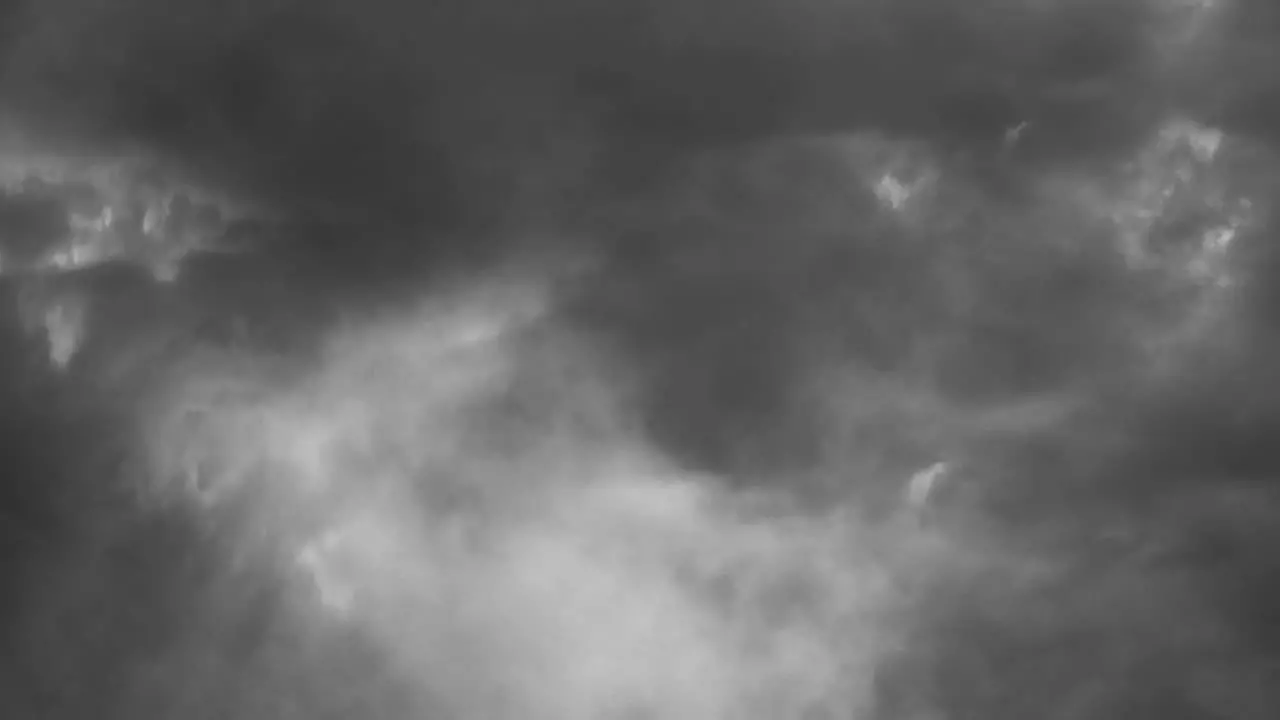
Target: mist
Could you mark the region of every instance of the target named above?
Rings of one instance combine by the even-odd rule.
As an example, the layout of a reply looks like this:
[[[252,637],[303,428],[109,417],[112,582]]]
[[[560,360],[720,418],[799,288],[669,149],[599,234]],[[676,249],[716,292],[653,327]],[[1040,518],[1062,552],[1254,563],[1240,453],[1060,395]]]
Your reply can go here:
[[[1269,433],[1276,425],[1272,201],[1277,178],[1271,11],[1260,2],[829,2],[407,3],[48,0],[0,5],[0,306],[4,311],[0,555],[12,582],[0,624],[0,714],[55,718],[677,718],[1270,717],[1276,704],[1272,535],[1277,516]]]

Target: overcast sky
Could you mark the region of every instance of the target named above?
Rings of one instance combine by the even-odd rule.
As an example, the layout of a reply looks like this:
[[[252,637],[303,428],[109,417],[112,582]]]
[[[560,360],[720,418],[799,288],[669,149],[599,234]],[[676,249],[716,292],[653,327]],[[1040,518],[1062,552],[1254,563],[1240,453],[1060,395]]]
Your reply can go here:
[[[982,567],[931,571],[894,652],[874,657],[878,684],[858,717],[1264,718],[1274,706],[1276,583],[1266,549],[1275,510],[1273,431],[1280,425],[1271,212],[1280,172],[1280,79],[1274,75],[1280,11],[1255,0],[985,0],[960,4],[923,0],[470,1],[43,0],[0,4],[0,110],[5,114],[0,259],[5,309],[0,556],[31,589],[15,595],[1,656],[34,691],[0,690],[22,717],[186,717],[174,695],[126,694],[112,667],[143,667],[159,658],[217,656],[220,670],[183,669],[185,699],[249,693],[225,656],[258,658],[287,601],[241,587],[184,512],[143,514],[123,492],[139,461],[131,428],[163,414],[143,401],[166,377],[203,378],[247,363],[273,418],[290,416],[300,382],[345,414],[348,395],[379,408],[420,387],[418,346],[389,350],[401,330],[350,331],[376,318],[403,318],[425,298],[448,297],[524,272],[555,280],[548,315],[574,346],[538,339],[514,356],[536,417],[577,370],[556,369],[585,348],[627,409],[627,432],[673,468],[723,478],[733,492],[776,487],[803,499],[881,508],[916,471],[946,462],[955,522],[982,537]],[[179,253],[138,249],[171,227],[137,218],[139,244],[106,239],[75,269],[48,264],[72,232],[77,182],[99,206],[151,208],[176,187],[244,225],[214,225],[235,247],[182,245]],[[1052,580],[1020,586],[991,545],[1012,547],[1051,566]],[[361,352],[388,352],[392,390],[368,388]],[[370,652],[385,660],[388,630],[374,621]],[[564,717],[595,717],[596,707],[576,694]],[[124,181],[105,169],[123,161],[148,168]],[[448,710],[465,719],[482,712],[467,696]],[[697,717],[692,700],[657,717]],[[245,632],[239,651],[209,637]],[[391,664],[436,662],[391,651]],[[261,357],[286,358],[282,381]],[[340,672],[317,659],[307,678]],[[200,633],[174,630],[203,612]],[[246,699],[226,717],[254,717]],[[65,612],[84,625],[55,630]]]

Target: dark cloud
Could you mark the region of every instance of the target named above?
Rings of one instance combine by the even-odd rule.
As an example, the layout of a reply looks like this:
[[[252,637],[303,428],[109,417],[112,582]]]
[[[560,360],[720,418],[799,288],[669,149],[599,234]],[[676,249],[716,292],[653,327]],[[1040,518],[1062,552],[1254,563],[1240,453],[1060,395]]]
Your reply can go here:
[[[64,0],[30,5],[18,13],[5,72],[9,98],[42,120],[71,124],[79,131],[144,140],[211,169],[301,202],[344,206],[361,214],[444,221],[463,207],[489,214],[501,206],[502,189],[469,180],[478,174],[517,174],[552,160],[554,134],[585,126],[597,136],[570,140],[601,143],[625,155],[637,138],[678,146],[795,132],[875,127],[965,144],[995,144],[1010,125],[1034,120],[1036,145],[1064,154],[1134,140],[1162,102],[1159,69],[1150,66],[1148,12],[1141,3],[1060,3],[1038,8],[1023,3],[991,2],[961,11],[939,3],[849,4],[811,3],[800,9],[767,3],[617,4],[551,3],[534,12],[501,2],[413,4],[383,0],[354,9],[341,3],[186,3],[181,7],[143,0],[106,5]]]
[[[963,713],[1024,717],[1052,704],[1066,717],[1172,716],[1204,700],[1187,689],[1203,648],[1251,670],[1273,649],[1234,638],[1266,621],[1274,567],[1258,554],[1260,521],[1231,529],[1237,509],[1197,509],[1223,485],[1255,498],[1267,494],[1279,459],[1267,442],[1280,420],[1274,377],[1277,262],[1267,218],[1274,193],[1274,14],[1266,2],[1228,2],[1199,30],[1158,2],[765,2],[436,2],[203,2],[49,0],[0,6],[0,97],[7,113],[48,147],[146,147],[197,176],[285,211],[264,249],[248,255],[197,257],[173,288],[117,265],[62,277],[39,291],[93,293],[95,326],[72,373],[54,380],[18,316],[4,329],[4,466],[54,479],[36,491],[5,481],[0,524],[28,537],[69,525],[72,539],[17,554],[31,578],[53,584],[49,559],[103,545],[118,553],[82,582],[98,591],[62,613],[78,617],[99,600],[133,592],[141,609],[108,602],[112,631],[74,628],[90,647],[80,668],[103,665],[148,624],[129,613],[179,614],[199,593],[129,567],[195,573],[215,559],[181,557],[190,529],[87,523],[77,504],[83,476],[129,460],[106,450],[68,469],[63,455],[95,431],[66,426],[71,409],[95,428],[113,424],[109,404],[129,395],[90,372],[133,338],[163,334],[169,345],[263,343],[301,354],[343,312],[387,302],[514,254],[589,253],[601,263],[565,300],[564,314],[636,373],[646,430],[685,464],[762,482],[838,465],[844,486],[883,484],[942,458],[983,477],[977,511],[996,536],[1075,563],[1071,583],[983,590],[981,578],[940,587],[914,648],[900,662],[907,689]],[[1123,258],[1109,201],[1127,201],[1125,173],[1173,116],[1214,123],[1227,133],[1226,185],[1250,197],[1259,219],[1232,246],[1237,283],[1220,316],[1184,332],[1206,292],[1162,265],[1138,272]],[[265,590],[226,601],[257,609],[201,635],[225,638],[218,675],[238,699],[258,686],[236,662],[236,640],[267,632],[274,601]],[[58,219],[42,199],[15,195],[0,205],[7,246],[38,248]],[[1153,233],[1184,241],[1228,211],[1187,201],[1187,211]],[[1170,635],[1183,617],[1223,617],[1217,603],[1240,615],[1211,640]],[[890,170],[899,184],[920,180],[920,204],[892,210],[875,185]],[[1141,608],[1197,586],[1213,611]],[[1267,707],[1266,692],[1207,675],[1253,707]],[[127,683],[107,674],[79,691],[86,704]],[[1100,667],[1118,676],[1142,668],[1129,691],[1095,684]],[[1110,521],[1132,532],[1110,543]]]

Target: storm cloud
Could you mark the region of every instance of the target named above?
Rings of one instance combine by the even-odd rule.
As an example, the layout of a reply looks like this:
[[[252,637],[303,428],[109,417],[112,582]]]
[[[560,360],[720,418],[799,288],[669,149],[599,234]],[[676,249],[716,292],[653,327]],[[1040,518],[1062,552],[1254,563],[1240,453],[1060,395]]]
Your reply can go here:
[[[717,717],[1022,717],[1269,716],[1275,706],[1270,536],[1275,517],[1275,253],[1269,236],[1277,176],[1272,10],[1262,1],[777,2],[203,2],[48,0],[0,6],[0,108],[5,116],[0,272],[5,298],[4,541],[21,585],[2,636],[21,688],[0,687],[0,710],[26,717]]]

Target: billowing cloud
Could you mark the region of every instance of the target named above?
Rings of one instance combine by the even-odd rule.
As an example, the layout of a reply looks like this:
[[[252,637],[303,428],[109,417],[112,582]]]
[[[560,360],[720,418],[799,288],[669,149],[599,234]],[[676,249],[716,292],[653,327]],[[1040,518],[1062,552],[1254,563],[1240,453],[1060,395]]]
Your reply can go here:
[[[9,624],[27,682],[15,715],[137,717],[859,717],[1127,717],[1188,711],[1269,718],[1269,561],[1262,557],[1274,470],[1275,254],[1268,237],[1276,181],[1265,2],[696,3],[238,3],[57,0],[5,8],[0,103],[13,124],[0,165],[0,283],[13,342],[3,344],[16,495],[32,495],[15,527],[50,529],[19,552],[29,583]]]
[[[285,574],[291,611],[315,625],[346,624],[368,637],[410,685],[421,714],[463,718],[784,717],[867,712],[877,663],[900,639],[892,605],[917,561],[888,544],[890,530],[865,527],[844,511],[813,513],[776,496],[736,490],[721,480],[684,471],[626,428],[607,386],[591,384],[590,369],[536,307],[536,296],[499,289],[497,301],[478,291],[336,336],[319,364],[285,379],[217,374],[214,368],[182,370],[143,418],[143,440],[151,450],[146,496],[195,508],[229,554]],[[529,353],[580,368],[569,384]]]

